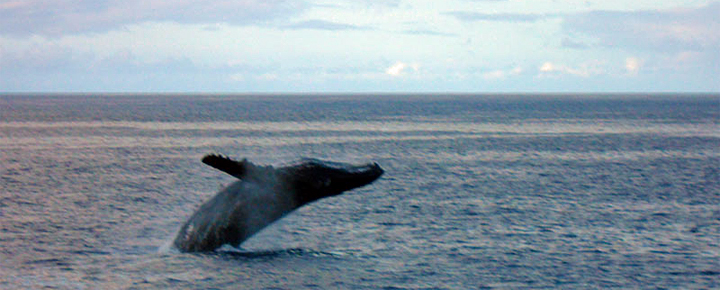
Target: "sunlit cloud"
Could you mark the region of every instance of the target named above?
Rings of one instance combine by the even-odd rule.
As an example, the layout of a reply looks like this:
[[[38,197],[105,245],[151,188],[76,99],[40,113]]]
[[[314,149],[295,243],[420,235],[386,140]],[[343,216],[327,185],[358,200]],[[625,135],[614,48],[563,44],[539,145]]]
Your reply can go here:
[[[584,63],[576,67],[567,66],[567,65],[550,62],[544,62],[539,68],[540,76],[544,76],[559,75],[563,74],[570,75],[587,78],[594,75],[598,75],[604,73],[604,71],[601,66],[599,62],[592,62]]]
[[[628,57],[625,61],[625,68],[628,74],[633,75],[637,75],[640,69],[641,64],[641,60],[637,58],[633,57]]]
[[[386,69],[386,74],[395,77],[403,75],[407,68],[413,69],[411,70],[416,71],[419,69],[419,64],[415,63],[408,64],[403,62],[398,61],[394,64]]]
[[[487,72],[482,74],[482,77],[487,80],[496,80],[508,78],[508,77],[513,76],[520,75],[524,71],[522,67],[515,67],[515,68],[508,70],[496,70]]]

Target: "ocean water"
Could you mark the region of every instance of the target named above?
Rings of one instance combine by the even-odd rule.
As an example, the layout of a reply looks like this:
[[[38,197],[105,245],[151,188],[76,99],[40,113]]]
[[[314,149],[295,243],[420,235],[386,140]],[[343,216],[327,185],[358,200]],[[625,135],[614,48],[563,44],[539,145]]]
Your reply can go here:
[[[379,95],[250,95],[0,94],[0,289],[227,289],[324,289],[667,288],[700,289],[720,288],[720,95]],[[236,249],[227,248],[212,254],[182,254],[168,246],[177,230],[199,205],[235,179],[200,163],[202,155],[215,152],[262,164],[281,165],[306,157],[353,163],[378,162],[386,171],[382,178],[368,186],[304,206],[259,233]]]

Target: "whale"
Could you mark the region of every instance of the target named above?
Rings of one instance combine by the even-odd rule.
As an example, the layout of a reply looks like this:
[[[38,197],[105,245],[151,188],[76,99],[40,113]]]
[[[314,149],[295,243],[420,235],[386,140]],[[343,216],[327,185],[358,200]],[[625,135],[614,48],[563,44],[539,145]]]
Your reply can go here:
[[[376,163],[357,165],[305,158],[286,166],[278,167],[257,165],[245,159],[239,161],[217,154],[208,154],[201,159],[203,163],[239,179],[227,186],[200,206],[182,226],[173,242],[174,247],[183,252],[211,252],[226,244],[236,247],[259,231],[298,208],[323,198],[335,196],[352,189],[367,185],[378,179],[385,171]]]

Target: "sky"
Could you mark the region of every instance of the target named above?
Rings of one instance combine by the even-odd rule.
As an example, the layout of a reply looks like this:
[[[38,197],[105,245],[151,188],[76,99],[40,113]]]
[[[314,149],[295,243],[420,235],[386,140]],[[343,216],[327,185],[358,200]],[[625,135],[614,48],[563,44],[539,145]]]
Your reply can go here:
[[[0,0],[0,92],[402,92],[720,92],[720,1],[684,0],[449,0],[444,1],[366,0],[293,1],[286,0]]]

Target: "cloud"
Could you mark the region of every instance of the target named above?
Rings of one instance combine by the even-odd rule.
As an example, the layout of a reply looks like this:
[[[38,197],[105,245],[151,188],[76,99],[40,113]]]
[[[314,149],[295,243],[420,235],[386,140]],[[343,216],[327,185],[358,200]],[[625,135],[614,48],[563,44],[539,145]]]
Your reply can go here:
[[[720,16],[720,2],[716,1],[703,6],[691,8],[685,7],[659,10],[620,11],[599,10],[567,15],[563,18],[562,30],[567,41],[563,40],[562,47],[582,48],[586,45],[588,49],[597,48],[618,50],[636,55],[644,55],[642,59],[633,57],[626,59],[622,68],[625,75],[637,75],[641,70],[648,73],[679,72],[686,74],[695,74],[699,77],[710,76],[717,78],[720,73]],[[582,42],[574,42],[569,39],[582,39]],[[580,46],[573,47],[573,43]]]
[[[172,91],[205,88],[209,90],[214,87],[222,72],[237,68],[224,68],[214,69],[199,65],[187,58],[169,58],[151,62],[142,60],[128,50],[104,57],[88,53],[79,53],[63,46],[52,44],[43,44],[19,50],[5,49],[0,50],[0,88],[6,91],[126,91],[130,88],[135,91]]]
[[[54,36],[93,32],[102,32],[121,28],[126,25],[148,22],[174,22],[187,24],[202,23],[226,23],[236,25],[263,24],[279,18],[281,19],[300,13],[308,6],[302,1],[278,0],[221,0],[207,1],[185,0],[111,0],[107,1],[87,0],[25,0],[14,2],[7,2],[0,4],[0,34],[21,36],[34,35]]]
[[[35,44],[20,48],[9,46],[4,47],[0,44],[0,72],[5,73],[23,73],[32,72],[37,73],[60,72],[68,70],[74,70],[86,66],[81,63],[86,63],[90,58],[86,55],[82,55],[74,52],[70,49],[53,43],[44,43],[42,44]]]
[[[501,13],[493,14],[474,12],[460,11],[444,12],[443,14],[446,15],[451,16],[455,18],[460,21],[466,22],[485,21],[513,22],[534,22],[542,19],[548,16],[541,14],[531,14],[509,13]]]
[[[587,44],[583,42],[571,39],[572,38],[564,37],[561,43],[561,47],[576,49],[586,49],[591,47]]]
[[[402,72],[407,66],[406,64],[401,62],[398,62],[386,69],[386,74],[393,76],[399,76]]]
[[[386,7],[393,7],[391,8],[398,7],[400,4],[401,0],[357,0],[352,2],[356,2],[356,4],[362,4],[367,6],[368,7],[373,7],[377,6]]]
[[[488,72],[482,74],[482,77],[487,80],[491,80],[504,79],[510,76],[514,76],[519,75],[524,71],[522,67],[515,67],[515,68],[507,70],[496,70]]]
[[[674,52],[690,50],[694,51],[709,50],[720,52],[720,2],[715,2],[703,7],[688,9],[629,11],[593,11],[565,16],[563,23],[563,30],[574,35],[578,33],[590,36],[597,40],[597,45],[608,47],[616,47],[630,49],[639,49],[657,51]]]
[[[338,23],[329,21],[319,20],[308,20],[285,26],[283,28],[296,29],[304,29],[327,30],[331,31],[348,30],[367,30],[371,28],[348,24]]]
[[[386,74],[395,77],[403,75],[404,71],[408,68],[410,68],[414,71],[417,71],[419,68],[419,64],[414,63],[412,64],[408,64],[399,61],[394,64],[386,69]]]
[[[626,68],[628,74],[633,75],[637,75],[640,69],[642,63],[640,62],[642,61],[637,58],[633,57],[630,57],[625,60],[625,70]]]
[[[598,75],[604,73],[603,69],[600,62],[587,62],[582,64],[577,67],[573,67],[562,64],[559,64],[551,62],[546,62],[541,65],[539,69],[540,76],[549,76],[563,74],[572,75],[586,78],[594,75]]]
[[[405,34],[416,35],[439,36],[449,37],[456,36],[457,36],[457,34],[451,33],[447,33],[430,30],[416,29],[412,30],[406,30],[401,32]]]

